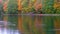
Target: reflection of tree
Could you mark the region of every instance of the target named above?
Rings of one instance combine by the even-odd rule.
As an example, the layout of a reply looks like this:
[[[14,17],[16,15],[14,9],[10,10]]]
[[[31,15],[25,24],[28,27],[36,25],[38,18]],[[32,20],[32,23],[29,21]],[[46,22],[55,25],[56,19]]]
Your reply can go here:
[[[8,17],[8,21],[9,23],[7,24],[11,24],[7,26],[10,28],[15,29],[17,28],[17,24],[18,20],[17,22],[18,18],[17,20],[18,17],[15,15],[9,15]]]
[[[43,21],[42,21],[44,25],[45,23],[45,26],[43,28],[46,33],[47,34],[55,34],[54,27],[54,19],[55,15],[54,17],[50,16],[45,16],[43,17]]]
[[[21,33],[22,34],[24,33],[23,28],[23,26],[22,15],[19,15],[18,18],[18,28]]]
[[[55,30],[56,34],[59,34],[60,32],[59,28],[60,30],[60,16],[53,16],[55,17],[54,20],[54,25],[56,32]]]

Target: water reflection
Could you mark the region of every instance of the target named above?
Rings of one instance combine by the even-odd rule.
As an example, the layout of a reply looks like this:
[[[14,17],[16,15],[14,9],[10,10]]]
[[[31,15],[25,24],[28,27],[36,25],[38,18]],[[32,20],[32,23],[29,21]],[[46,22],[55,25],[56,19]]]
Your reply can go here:
[[[0,17],[4,19],[0,19],[0,34],[20,34],[19,30],[17,28],[17,24],[16,26],[17,22],[17,17],[15,16],[9,15],[5,15]]]
[[[0,17],[3,19],[0,19],[0,32],[1,34],[6,34],[4,33],[8,34],[56,34],[54,33],[59,34],[60,32],[60,16],[47,16],[33,15],[5,15]],[[2,32],[3,32],[3,33],[2,33]]]

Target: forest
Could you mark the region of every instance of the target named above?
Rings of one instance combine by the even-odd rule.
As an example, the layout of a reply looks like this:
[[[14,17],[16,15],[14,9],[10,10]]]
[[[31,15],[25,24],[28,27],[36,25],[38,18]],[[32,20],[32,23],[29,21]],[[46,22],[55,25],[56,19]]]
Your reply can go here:
[[[60,2],[56,0],[1,0],[0,3],[1,4],[0,7],[3,7],[0,9],[5,11],[2,11],[2,12],[10,14],[18,14],[20,12],[22,14],[31,14],[29,13],[36,14],[60,14]]]
[[[7,23],[11,25],[5,26],[12,29],[18,29],[19,31],[20,32],[22,33],[20,34],[60,34],[60,30],[57,29],[60,29],[60,16],[47,16],[33,15],[30,14],[60,14],[60,1],[54,0],[0,0],[0,22],[2,20],[10,23]],[[25,15],[22,14],[27,14]],[[27,15],[28,14],[30,15]]]

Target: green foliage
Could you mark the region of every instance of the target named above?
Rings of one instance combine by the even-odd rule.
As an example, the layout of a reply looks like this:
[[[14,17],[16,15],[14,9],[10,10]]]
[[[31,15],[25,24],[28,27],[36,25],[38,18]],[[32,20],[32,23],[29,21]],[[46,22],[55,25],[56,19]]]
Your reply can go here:
[[[42,4],[44,4],[43,9],[43,10],[45,13],[46,14],[54,14],[54,10],[53,6],[54,4],[54,0],[45,0],[47,1]]]
[[[60,9],[59,7],[59,9],[57,8],[52,7],[54,6],[54,0],[48,0],[44,1],[44,0],[42,2],[43,6],[41,11],[42,11],[43,14],[57,14],[55,13],[60,14],[60,11],[59,13]],[[24,14],[32,12],[36,12],[34,6],[33,7],[34,3],[34,0],[29,0],[31,1],[27,0],[23,0],[25,1],[22,0],[22,6],[22,10]],[[8,12],[6,13],[13,14],[18,14],[18,7],[17,3],[18,5],[17,0],[9,0],[8,7]],[[32,5],[29,9],[29,2],[31,2],[31,6]],[[38,10],[38,13],[40,13],[40,10]]]
[[[17,6],[17,1],[15,0],[10,0],[8,4],[8,13],[13,14],[17,14],[18,13],[17,9],[18,11]]]

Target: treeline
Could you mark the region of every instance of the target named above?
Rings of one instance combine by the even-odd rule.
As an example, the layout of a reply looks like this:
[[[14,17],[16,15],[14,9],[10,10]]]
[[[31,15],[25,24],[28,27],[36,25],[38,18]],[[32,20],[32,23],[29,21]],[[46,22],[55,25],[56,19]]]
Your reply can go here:
[[[55,0],[45,0],[47,1],[41,0],[4,0],[6,1],[2,0],[4,1],[2,4],[3,9],[6,13],[11,14],[18,14],[20,12],[24,14],[28,14],[30,13],[37,14],[60,14],[60,5],[58,6],[59,3],[55,2]]]

